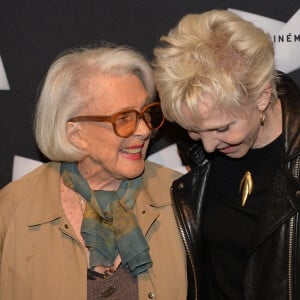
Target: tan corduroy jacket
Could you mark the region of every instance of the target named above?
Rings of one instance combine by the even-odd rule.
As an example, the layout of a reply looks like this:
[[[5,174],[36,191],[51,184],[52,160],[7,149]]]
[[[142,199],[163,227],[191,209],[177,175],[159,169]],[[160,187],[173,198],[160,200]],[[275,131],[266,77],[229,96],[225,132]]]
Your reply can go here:
[[[60,201],[60,188],[59,163],[50,163],[42,166],[20,179],[9,184],[0,191],[0,300],[87,300],[87,260],[84,246],[78,240],[69,221],[65,216]],[[147,161],[143,179],[143,184],[134,208],[141,228],[149,244],[153,265],[149,272],[143,274],[138,278],[139,292],[139,299],[178,300],[186,299],[187,288],[186,271],[186,265],[184,249],[175,221],[170,201],[170,184],[180,174]]]

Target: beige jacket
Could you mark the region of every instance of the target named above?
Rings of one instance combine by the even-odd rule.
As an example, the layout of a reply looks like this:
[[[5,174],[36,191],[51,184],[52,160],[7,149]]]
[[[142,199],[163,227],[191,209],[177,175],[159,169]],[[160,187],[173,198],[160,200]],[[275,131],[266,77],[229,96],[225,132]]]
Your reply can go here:
[[[11,183],[0,191],[0,300],[85,300],[87,296],[87,260],[84,246],[78,240],[69,221],[65,216],[60,201],[60,180],[59,171],[60,163],[50,163],[42,166],[21,179]],[[147,162],[145,172],[143,176],[143,186],[139,194],[134,208],[141,228],[149,243],[153,266],[148,272],[138,277],[139,293],[139,299],[178,300],[186,299],[187,287],[186,270],[184,248],[176,224],[171,206],[169,188],[172,181],[180,174],[152,163]]]

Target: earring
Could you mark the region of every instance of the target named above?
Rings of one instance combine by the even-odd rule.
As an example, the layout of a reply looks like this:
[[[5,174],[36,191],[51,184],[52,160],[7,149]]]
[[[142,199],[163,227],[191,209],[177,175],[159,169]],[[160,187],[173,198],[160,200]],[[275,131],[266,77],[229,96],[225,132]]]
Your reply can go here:
[[[265,113],[262,111],[260,111],[260,122],[261,126],[264,126],[266,118]]]

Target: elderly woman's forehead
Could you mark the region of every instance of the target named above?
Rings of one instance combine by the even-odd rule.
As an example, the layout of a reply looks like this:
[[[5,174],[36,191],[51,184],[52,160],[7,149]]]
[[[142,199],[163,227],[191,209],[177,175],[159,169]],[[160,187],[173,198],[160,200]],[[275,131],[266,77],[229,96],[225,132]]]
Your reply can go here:
[[[109,74],[101,74],[95,75],[89,78],[83,89],[82,94],[85,103],[83,107],[83,110],[99,108],[104,107],[109,108],[110,105],[116,105],[132,107],[141,104],[138,102],[143,102],[142,104],[146,103],[148,99],[148,94],[145,88],[142,83],[138,77],[131,73],[128,73],[119,75]]]
[[[133,73],[117,73],[111,72],[113,73],[103,72],[99,72],[94,72],[90,74],[87,74],[86,78],[83,78],[82,82],[86,82],[86,84],[88,87],[92,87],[96,86],[101,85],[101,83],[110,81],[114,81],[119,79],[130,78],[134,80],[134,78],[138,80],[141,84],[142,83],[141,79]]]

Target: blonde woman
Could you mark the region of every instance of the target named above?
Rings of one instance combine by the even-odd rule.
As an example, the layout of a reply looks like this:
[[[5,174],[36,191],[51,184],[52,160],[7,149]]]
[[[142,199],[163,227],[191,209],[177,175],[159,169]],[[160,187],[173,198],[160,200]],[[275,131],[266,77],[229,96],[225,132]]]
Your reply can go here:
[[[191,14],[183,17],[175,28],[161,38],[162,45],[155,49],[155,75],[163,111],[167,119],[176,122],[186,129],[191,139],[179,143],[183,155],[188,155],[193,170],[173,183],[174,205],[188,255],[190,299],[212,299],[249,300],[268,299],[277,300],[299,299],[300,253],[299,249],[300,237],[299,225],[300,193],[299,169],[300,161],[300,90],[287,76],[275,72],[273,45],[270,37],[260,29],[229,11],[215,10],[199,14]]]

